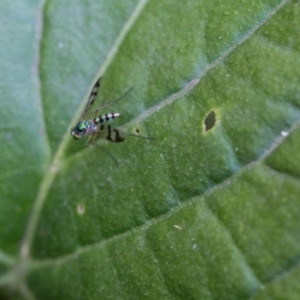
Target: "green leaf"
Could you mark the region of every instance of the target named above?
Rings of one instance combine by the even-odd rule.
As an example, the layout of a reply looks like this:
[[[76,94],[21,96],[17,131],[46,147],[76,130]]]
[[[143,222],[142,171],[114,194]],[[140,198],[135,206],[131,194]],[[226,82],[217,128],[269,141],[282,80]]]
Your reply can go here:
[[[259,1],[154,1],[105,1],[77,0],[72,2],[28,0],[16,3],[4,0],[0,6],[1,49],[0,70],[2,102],[0,129],[2,143],[0,196],[0,299],[11,299],[294,299],[298,299],[300,271],[300,153],[300,1],[277,0]],[[95,107],[117,98],[132,86],[134,90],[114,106],[102,112],[121,112],[121,117],[110,123],[129,133],[155,138],[155,141],[128,136],[124,143],[117,144],[101,141],[100,145],[118,160],[118,168],[108,154],[97,147],[85,147],[85,140],[75,141],[70,137],[70,130],[80,118],[92,86],[100,75],[105,77]]]

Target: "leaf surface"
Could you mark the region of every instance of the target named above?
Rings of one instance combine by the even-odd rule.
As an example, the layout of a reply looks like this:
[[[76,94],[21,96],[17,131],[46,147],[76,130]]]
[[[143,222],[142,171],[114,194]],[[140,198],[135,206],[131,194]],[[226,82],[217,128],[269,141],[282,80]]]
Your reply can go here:
[[[300,8],[299,1],[223,1],[219,3],[194,0],[175,4],[171,1],[102,1],[76,0],[71,4],[56,1],[27,1],[16,5],[3,1],[0,21],[3,32],[0,51],[2,103],[0,130],[3,146],[0,160],[2,168],[0,188],[0,296],[9,299],[148,299],[283,299],[297,299],[299,292],[300,222],[300,156],[299,152],[300,142]],[[108,154],[96,147],[85,147],[85,141],[73,141],[69,132],[80,118],[89,93],[96,79],[104,75],[100,93],[90,113],[93,118],[96,107],[117,98],[132,86],[134,90],[114,106],[102,112],[119,112],[122,116],[110,123],[128,133],[154,137],[155,141],[128,136],[124,143],[116,144],[103,141],[99,144],[118,160],[118,168]],[[209,114],[215,117],[206,121]]]

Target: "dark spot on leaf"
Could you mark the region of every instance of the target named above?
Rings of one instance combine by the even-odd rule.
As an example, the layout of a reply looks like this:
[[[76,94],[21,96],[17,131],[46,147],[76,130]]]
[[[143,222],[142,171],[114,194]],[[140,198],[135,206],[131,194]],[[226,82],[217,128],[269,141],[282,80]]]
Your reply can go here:
[[[216,115],[214,111],[211,111],[207,116],[204,121],[204,127],[205,127],[204,131],[207,131],[211,129],[215,126],[216,120]]]

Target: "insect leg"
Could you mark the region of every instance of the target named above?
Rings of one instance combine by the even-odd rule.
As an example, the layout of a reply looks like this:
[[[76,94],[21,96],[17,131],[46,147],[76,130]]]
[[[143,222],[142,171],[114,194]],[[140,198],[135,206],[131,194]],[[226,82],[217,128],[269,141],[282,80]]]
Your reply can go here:
[[[94,141],[96,137],[97,136],[90,135],[92,136],[89,136],[85,144],[88,145],[93,145],[98,147],[103,151],[107,153],[112,159],[115,163],[117,167],[119,166],[118,162],[112,154],[107,150],[95,142]],[[92,142],[89,143],[89,142],[92,138]]]
[[[89,142],[92,136],[90,135],[87,140],[85,144],[85,145],[89,145]]]
[[[97,117],[98,111],[104,108],[115,104],[119,101],[129,93],[130,93],[133,88],[131,88],[128,90],[118,98],[115,100],[109,103],[103,105],[99,107],[95,110],[95,117]]]
[[[109,151],[95,142],[92,142],[91,145],[94,145],[98,147],[103,151],[107,153],[112,159],[115,163],[118,168],[119,166],[118,161],[116,159]]]
[[[132,136],[145,139],[151,140],[155,140],[155,139],[151,137],[147,137],[139,135],[137,135],[129,133],[123,132],[124,134],[128,136]]]

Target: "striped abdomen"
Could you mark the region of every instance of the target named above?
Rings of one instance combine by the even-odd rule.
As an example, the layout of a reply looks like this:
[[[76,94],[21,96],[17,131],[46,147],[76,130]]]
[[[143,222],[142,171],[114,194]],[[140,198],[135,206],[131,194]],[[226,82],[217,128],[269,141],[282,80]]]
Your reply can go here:
[[[113,119],[118,117],[119,116],[121,115],[118,113],[109,113],[107,114],[101,115],[93,119],[94,124],[99,124],[107,122]]]

